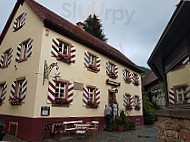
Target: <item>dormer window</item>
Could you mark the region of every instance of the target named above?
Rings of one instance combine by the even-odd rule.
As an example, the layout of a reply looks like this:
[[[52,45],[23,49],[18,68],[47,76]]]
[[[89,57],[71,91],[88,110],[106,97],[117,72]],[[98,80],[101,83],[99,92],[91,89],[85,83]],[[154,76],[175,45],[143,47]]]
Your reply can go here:
[[[72,44],[62,39],[57,38],[53,38],[52,47],[52,48],[51,52],[53,56],[57,58],[57,60],[62,61],[68,63],[74,63],[75,61],[76,49],[75,47],[71,45]]]
[[[21,28],[22,28],[25,23],[26,19],[26,17],[27,13],[25,12],[23,13],[19,16],[19,17],[15,19],[13,27],[13,32],[15,32]]]

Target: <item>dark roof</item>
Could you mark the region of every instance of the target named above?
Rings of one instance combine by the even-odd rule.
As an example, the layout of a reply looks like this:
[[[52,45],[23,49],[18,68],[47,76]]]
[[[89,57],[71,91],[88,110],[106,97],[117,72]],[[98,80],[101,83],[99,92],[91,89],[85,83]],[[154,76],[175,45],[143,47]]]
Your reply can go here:
[[[155,72],[151,71],[149,73],[145,75],[145,76],[142,80],[143,87],[144,86],[149,85],[150,84],[159,79],[158,78],[154,73]]]
[[[25,1],[42,21],[43,22],[45,27],[49,28],[63,35],[65,35],[70,38],[73,39],[78,42],[83,44],[92,49],[124,65],[139,73],[140,73],[144,72],[135,64],[119,51],[111,46],[102,41],[88,33],[80,29],[79,28],[63,18],[40,4],[32,0],[25,0]],[[0,45],[2,41],[4,37],[4,36],[0,38]],[[21,0],[17,0],[19,1]]]
[[[150,67],[154,72],[161,80],[166,79],[165,76],[164,78],[165,73],[164,69],[165,61],[171,53],[172,52],[173,52],[176,47],[189,32],[190,30],[190,19],[189,21],[190,13],[190,1],[187,1],[181,0],[177,7],[168,24],[160,38],[150,57],[149,56],[148,64]]]

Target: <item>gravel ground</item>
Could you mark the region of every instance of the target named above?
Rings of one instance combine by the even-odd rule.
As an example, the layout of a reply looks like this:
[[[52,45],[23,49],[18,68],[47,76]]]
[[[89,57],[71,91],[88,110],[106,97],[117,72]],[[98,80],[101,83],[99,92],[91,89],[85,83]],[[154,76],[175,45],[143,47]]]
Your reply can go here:
[[[135,130],[132,130],[123,132],[119,132],[115,131],[115,132],[102,131],[98,131],[96,135],[90,135],[86,138],[83,138],[75,136],[69,136],[71,137],[65,136],[60,138],[54,139],[44,140],[44,142],[157,142],[156,126],[152,125],[148,126],[137,126]],[[4,137],[3,141],[19,142],[25,142],[25,141],[8,134]]]

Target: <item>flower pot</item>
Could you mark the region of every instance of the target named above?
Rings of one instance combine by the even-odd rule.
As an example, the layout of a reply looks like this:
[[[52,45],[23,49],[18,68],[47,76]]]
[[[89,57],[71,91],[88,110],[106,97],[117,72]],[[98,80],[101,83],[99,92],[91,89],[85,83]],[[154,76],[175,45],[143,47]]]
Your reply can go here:
[[[122,132],[125,131],[125,127],[123,126],[118,126],[118,131]]]

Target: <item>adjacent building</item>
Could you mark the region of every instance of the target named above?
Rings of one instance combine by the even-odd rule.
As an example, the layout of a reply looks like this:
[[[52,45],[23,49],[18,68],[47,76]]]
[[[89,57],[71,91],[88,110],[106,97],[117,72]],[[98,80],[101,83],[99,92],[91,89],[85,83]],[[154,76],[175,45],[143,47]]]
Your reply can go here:
[[[75,120],[82,120],[85,122],[95,120],[100,121],[99,129],[103,129],[105,123],[104,116],[104,111],[105,105],[111,104],[117,100],[120,110],[125,109],[134,121],[136,125],[143,125],[141,82],[141,69],[120,52],[116,49],[94,37],[81,29],[81,25],[76,26],[39,4],[32,0],[18,0],[12,12],[0,37],[0,52],[1,56],[0,61],[0,116],[6,123],[8,132],[28,141],[34,141],[39,139],[45,123],[45,119],[66,121]]]
[[[190,141],[190,131],[189,133],[190,127],[190,60],[189,62],[190,54],[190,19],[189,21],[190,13],[190,1],[181,1],[178,5],[173,15],[154,50],[149,58],[148,63],[151,68],[158,77],[165,83],[166,94],[166,104],[167,108],[156,112],[159,118],[158,133],[159,141]]]

